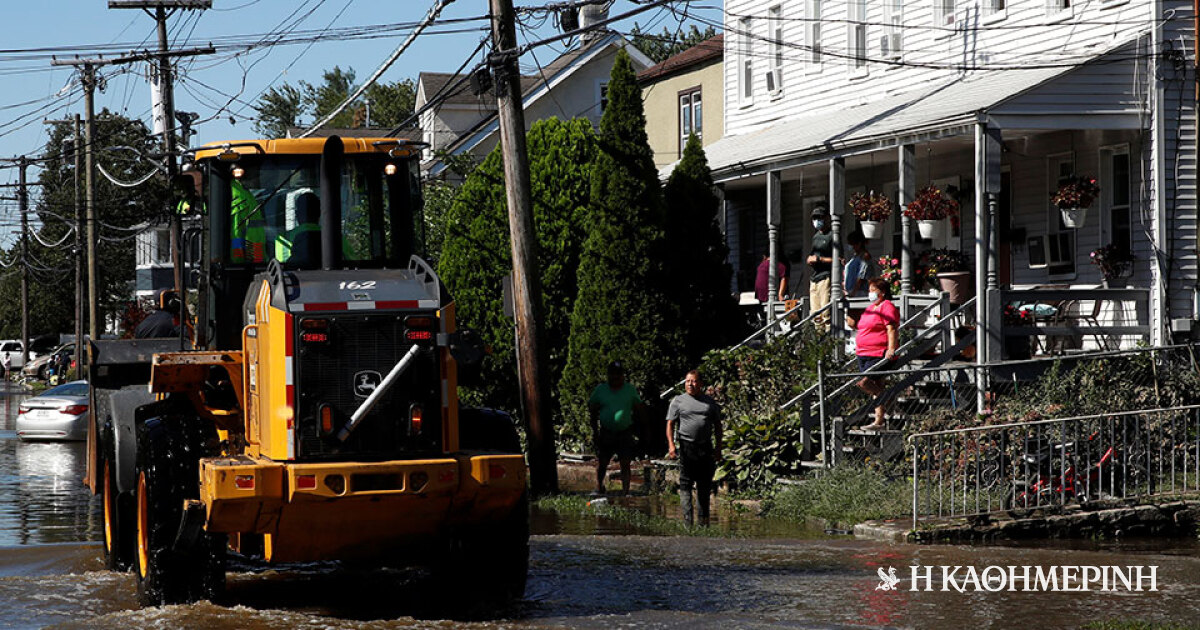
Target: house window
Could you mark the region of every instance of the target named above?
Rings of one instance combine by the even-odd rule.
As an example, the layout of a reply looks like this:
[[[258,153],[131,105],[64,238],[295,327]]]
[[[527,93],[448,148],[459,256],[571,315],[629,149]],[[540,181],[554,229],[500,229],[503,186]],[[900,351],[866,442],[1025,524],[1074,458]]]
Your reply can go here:
[[[679,152],[680,158],[690,135],[695,134],[697,138],[702,140],[702,100],[700,88],[694,88],[680,93],[679,100]]]
[[[1072,5],[1072,0],[1046,0],[1046,11],[1048,16],[1053,17],[1059,17],[1070,13]]]
[[[768,86],[768,90],[773,93],[778,93],[783,89],[782,72],[784,56],[783,49],[783,41],[784,35],[783,31],[782,8],[779,4],[768,9],[771,53],[771,71],[768,78],[769,82],[774,84]]]
[[[954,25],[955,17],[955,0],[934,0],[934,14],[935,24],[941,26],[950,26]]]
[[[750,18],[741,18],[739,22],[739,51],[738,56],[739,78],[739,100],[744,104],[749,104],[753,96],[752,28],[752,22]]]
[[[849,65],[852,73],[857,74],[865,73],[867,66],[867,36],[866,7],[865,0],[848,0],[848,14],[849,18],[848,33],[848,40],[850,44],[850,53],[851,61]]]
[[[606,80],[598,83],[598,98],[601,117],[606,109],[608,100],[607,95],[607,91],[608,85]]]
[[[823,9],[821,0],[807,0],[806,36],[808,47],[808,56],[810,63],[814,66],[819,66],[822,62],[822,31],[821,24]]]
[[[1126,252],[1132,252],[1132,192],[1130,156],[1127,145],[1104,150],[1101,165],[1101,183],[1108,213],[1105,228],[1107,241],[1101,244],[1111,243]]]
[[[1005,14],[1007,6],[1007,0],[983,0],[982,4],[985,17],[1000,17]]]
[[[1047,219],[1046,260],[1048,273],[1052,276],[1063,276],[1074,275],[1076,271],[1074,254],[1076,247],[1075,230],[1066,227],[1062,220],[1061,212],[1054,204],[1047,201],[1048,208]],[[1049,157],[1049,183],[1046,199],[1049,200],[1051,195],[1075,174],[1073,153]]]
[[[893,59],[901,57],[902,45],[903,11],[903,0],[886,0],[885,5],[886,14],[885,19],[885,33],[880,39],[880,53],[883,58]]]

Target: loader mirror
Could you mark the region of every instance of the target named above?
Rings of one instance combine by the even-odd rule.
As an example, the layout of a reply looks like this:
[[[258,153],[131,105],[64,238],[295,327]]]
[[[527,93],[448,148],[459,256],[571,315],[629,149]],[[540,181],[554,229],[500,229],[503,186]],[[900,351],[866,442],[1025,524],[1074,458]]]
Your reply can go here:
[[[450,351],[456,362],[460,385],[477,386],[482,384],[482,369],[483,361],[487,354],[486,345],[478,332],[468,328],[464,328],[450,335]]]

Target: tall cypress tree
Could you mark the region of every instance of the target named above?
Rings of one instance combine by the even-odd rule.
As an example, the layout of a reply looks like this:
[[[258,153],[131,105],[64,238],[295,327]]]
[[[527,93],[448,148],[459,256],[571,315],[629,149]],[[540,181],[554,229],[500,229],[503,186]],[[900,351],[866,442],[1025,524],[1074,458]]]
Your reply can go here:
[[[682,364],[677,308],[665,291],[667,280],[662,259],[664,252],[665,205],[647,137],[640,90],[628,55],[622,50],[616,58],[608,85],[608,101],[600,125],[599,151],[592,175],[592,213],[578,271],[578,295],[573,308],[568,360],[559,386],[564,418],[559,437],[565,448],[577,448],[590,440],[586,404],[591,389],[605,378],[606,364],[619,358],[625,365],[628,379],[647,396],[663,383],[677,379]]]
[[[672,173],[665,188],[667,211],[666,244],[669,276],[675,280],[669,286],[670,294],[679,307],[684,331],[684,352],[689,365],[697,365],[705,352],[729,344],[742,330],[737,304],[731,291],[732,269],[727,260],[728,250],[718,222],[719,198],[714,194],[711,173],[699,139],[692,134],[687,142],[681,159]]]
[[[438,265],[439,274],[457,303],[457,321],[478,331],[494,352],[484,364],[484,384],[467,390],[466,401],[517,412],[519,404],[514,351],[514,321],[502,313],[502,279],[511,273],[511,253],[502,159],[499,146],[467,178],[445,215],[445,239]],[[567,121],[551,118],[535,122],[527,136],[530,160],[531,192],[542,292],[542,308],[549,373],[553,383],[561,376],[566,359],[571,311],[576,295],[576,271],[588,221],[591,169],[596,150],[596,138],[590,122],[584,118]],[[551,401],[552,413],[557,411],[556,399]]]

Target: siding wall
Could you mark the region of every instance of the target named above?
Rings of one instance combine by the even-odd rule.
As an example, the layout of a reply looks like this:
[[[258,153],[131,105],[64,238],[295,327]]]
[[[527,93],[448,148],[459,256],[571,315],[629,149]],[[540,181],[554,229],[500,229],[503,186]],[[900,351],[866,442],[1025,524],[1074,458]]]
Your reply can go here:
[[[700,86],[702,97],[702,145],[707,146],[723,136],[723,67],[720,59],[714,59],[707,64],[647,85],[642,90],[648,138],[654,154],[655,165],[660,168],[676,161],[680,156],[679,119],[680,113],[679,92]]]
[[[867,2],[867,58],[873,61],[861,72],[849,67],[848,0],[823,0],[822,47],[827,53],[822,64],[813,64],[805,59],[812,42],[806,41],[806,1],[726,0],[725,48],[726,134],[741,134],[776,120],[887,98],[890,93],[906,91],[930,81],[955,77],[960,71],[951,66],[983,66],[1068,63],[1090,56],[1150,23],[1151,0],[1093,1],[1081,3],[1053,17],[1047,17],[1045,0],[1012,0],[1003,15],[982,16],[977,0],[959,0],[955,23],[972,27],[968,30],[934,27],[934,0],[906,0],[903,5],[901,56],[892,63],[883,63],[880,45],[887,19],[883,2]],[[784,35],[782,87],[776,95],[767,92],[766,80],[771,52],[768,37],[768,10],[775,5],[781,8]],[[753,98],[739,99],[739,50],[745,37],[749,39],[753,89]],[[743,16],[751,16],[750,33],[745,33],[738,21]]]

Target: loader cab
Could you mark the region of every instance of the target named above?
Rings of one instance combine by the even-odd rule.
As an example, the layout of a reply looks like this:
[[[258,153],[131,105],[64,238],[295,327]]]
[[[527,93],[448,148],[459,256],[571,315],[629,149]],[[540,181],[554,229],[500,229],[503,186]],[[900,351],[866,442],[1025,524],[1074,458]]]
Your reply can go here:
[[[329,270],[404,268],[413,254],[421,254],[423,237],[418,164],[421,144],[390,138],[332,138],[241,141],[206,145],[197,152],[191,169],[201,174],[200,200],[194,205],[205,209],[204,279],[198,315],[208,322],[196,344],[220,350],[239,347],[243,302],[255,276],[266,271],[273,260],[283,269]]]

